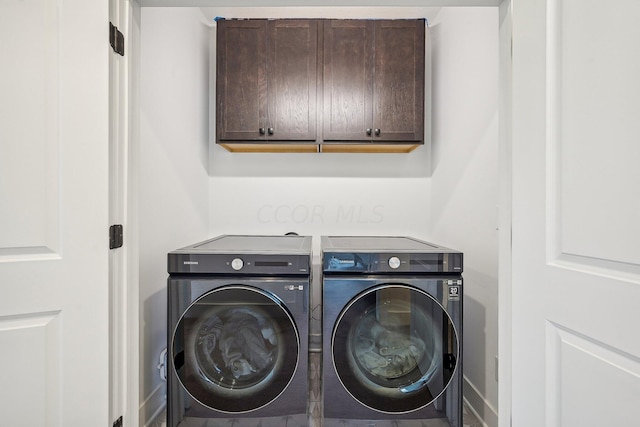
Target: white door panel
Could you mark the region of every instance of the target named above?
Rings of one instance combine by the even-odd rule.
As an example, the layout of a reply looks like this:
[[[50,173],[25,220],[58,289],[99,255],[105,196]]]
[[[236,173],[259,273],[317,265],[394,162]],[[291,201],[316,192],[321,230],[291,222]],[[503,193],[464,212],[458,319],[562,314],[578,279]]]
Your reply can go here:
[[[43,0],[25,2],[13,1],[3,2],[0,17],[4,43],[0,43],[0,57],[3,58],[0,83],[0,182],[3,199],[0,209],[0,261],[28,255],[43,255],[47,257],[58,251],[59,230],[58,217],[59,194],[58,189],[58,163],[59,147],[58,116],[59,88],[58,71],[59,67],[58,12],[55,2]]]
[[[0,5],[0,146],[0,346],[0,404],[1,424],[15,426],[71,426],[108,425],[108,180],[108,11],[106,2],[79,0],[4,0]]]
[[[512,424],[517,427],[631,425],[634,403],[640,401],[640,342],[637,338],[640,296],[640,170],[636,165],[640,157],[640,78],[639,28],[640,4],[634,0],[599,1],[567,0],[513,0],[513,143],[512,388]]]
[[[640,360],[606,344],[549,322],[547,326],[547,390],[548,426],[602,426],[631,425],[637,418],[637,401],[640,391]]]
[[[640,199],[632,189],[640,188],[640,174],[635,173],[640,155],[638,140],[640,133],[640,84],[636,83],[640,71],[640,28],[635,21],[640,15],[640,3],[636,1],[616,1],[611,3],[557,0],[549,2],[547,39],[548,101],[549,134],[548,143],[550,193],[555,196],[550,202],[553,218],[550,239],[556,244],[555,252],[577,263],[592,266],[599,261],[640,265],[640,251],[636,240],[640,234]],[[611,265],[612,270],[628,270],[624,265]]]
[[[60,426],[60,403],[61,377],[60,373],[61,355],[58,336],[60,332],[60,312],[52,312],[18,316],[5,316],[0,319],[0,349],[12,349],[3,356],[3,366],[10,366],[10,369],[3,369],[0,375],[3,386],[0,390],[0,401],[3,405],[3,424],[14,426]],[[25,384],[29,387],[11,387],[17,384]],[[11,408],[8,412],[5,408]]]

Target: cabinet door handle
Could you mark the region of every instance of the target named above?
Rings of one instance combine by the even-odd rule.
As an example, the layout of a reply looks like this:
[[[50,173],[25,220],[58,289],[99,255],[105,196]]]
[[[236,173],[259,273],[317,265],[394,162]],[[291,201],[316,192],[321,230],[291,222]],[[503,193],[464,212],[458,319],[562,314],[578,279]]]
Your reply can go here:
[[[376,129],[374,130],[375,136],[380,136],[381,132],[381,130],[380,129]]]
[[[368,128],[366,130],[366,134],[367,136],[371,136],[372,134],[372,129]]]
[[[265,128],[259,128],[259,134],[261,135],[265,135]]]
[[[268,128],[268,135],[273,135],[274,133],[274,129],[272,128]]]

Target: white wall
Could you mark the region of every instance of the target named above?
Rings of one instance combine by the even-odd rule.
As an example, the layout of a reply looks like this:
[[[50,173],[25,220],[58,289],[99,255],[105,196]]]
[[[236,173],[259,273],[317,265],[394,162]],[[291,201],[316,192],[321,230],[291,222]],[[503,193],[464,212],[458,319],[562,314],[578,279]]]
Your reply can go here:
[[[498,25],[499,16],[497,8],[463,9],[444,8],[431,27],[433,51],[433,123],[432,167],[429,234],[434,241],[464,251],[464,395],[468,403],[489,426],[497,426],[498,386],[495,373],[498,350],[498,157],[498,68],[499,64]]]
[[[206,238],[209,224],[207,159],[208,155],[208,46],[209,28],[199,9],[167,9],[141,8],[140,105],[140,198],[139,202],[140,294],[140,335],[141,339],[140,370],[141,374],[140,395],[140,425],[143,426],[164,403],[165,389],[157,368],[159,355],[166,346],[166,261],[168,252]]]
[[[376,17],[383,18],[428,17],[432,26],[428,32],[433,50],[432,114],[427,123],[433,130],[426,145],[408,154],[261,154],[229,153],[214,144],[215,129],[203,129],[214,112],[201,105],[209,88],[203,73],[206,68],[202,58],[216,34],[205,40],[206,25],[196,10],[179,8],[142,8],[142,87],[143,169],[141,211],[141,284],[143,321],[142,398],[147,399],[157,386],[155,352],[165,345],[164,289],[166,278],[166,253],[176,247],[221,234],[283,234],[290,231],[313,236],[317,262],[321,234],[387,235],[410,235],[465,251],[465,394],[472,405],[492,426],[498,401],[493,366],[497,348],[497,196],[498,8],[328,8],[300,8],[204,9],[206,16],[249,17]],[[211,134],[208,154],[205,144]]]

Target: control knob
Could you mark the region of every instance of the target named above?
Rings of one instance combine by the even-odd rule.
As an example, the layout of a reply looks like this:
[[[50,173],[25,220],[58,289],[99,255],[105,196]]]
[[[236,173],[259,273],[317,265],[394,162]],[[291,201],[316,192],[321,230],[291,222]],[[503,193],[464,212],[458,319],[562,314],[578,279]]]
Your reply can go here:
[[[243,268],[244,264],[243,260],[240,258],[234,258],[231,263],[232,270],[233,269],[237,271]]]
[[[393,256],[389,258],[388,263],[389,267],[393,269],[395,269],[399,268],[401,263],[399,258],[397,256]]]

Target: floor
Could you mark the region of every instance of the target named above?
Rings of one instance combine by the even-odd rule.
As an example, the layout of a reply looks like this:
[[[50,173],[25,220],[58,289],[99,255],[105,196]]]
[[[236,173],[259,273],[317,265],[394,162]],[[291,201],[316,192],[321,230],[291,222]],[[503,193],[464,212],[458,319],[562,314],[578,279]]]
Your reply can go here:
[[[484,427],[483,423],[482,423],[467,410],[466,405],[463,409],[463,427]],[[146,427],[166,427],[165,412],[163,412],[157,417],[158,418]]]
[[[308,427],[321,427],[321,417],[322,413],[321,402],[320,375],[321,375],[320,367],[321,353],[311,353],[309,366],[310,372],[310,385],[311,383],[309,398],[309,420]],[[463,427],[484,427],[484,424],[475,417],[468,409],[465,404],[463,407]],[[389,425],[396,427],[409,427],[408,423],[396,422]]]
[[[480,421],[472,414],[467,409],[466,405],[464,405],[463,408],[463,427],[484,427],[484,424]]]
[[[320,372],[320,353],[311,353],[310,358],[310,382],[311,386],[309,392],[309,412],[308,427],[321,427],[321,420],[322,410],[321,405]],[[484,427],[484,423],[480,422],[464,405],[463,410],[463,427]],[[166,415],[163,413],[158,416],[156,420],[146,427],[166,427]],[[398,422],[392,422],[389,426],[406,427],[410,427],[408,423]],[[223,423],[217,423],[220,425],[230,425],[231,420],[219,420]],[[202,427],[212,427],[215,425],[210,423],[205,423]],[[279,419],[277,425],[281,425],[282,421]],[[262,421],[259,425],[266,426]]]

